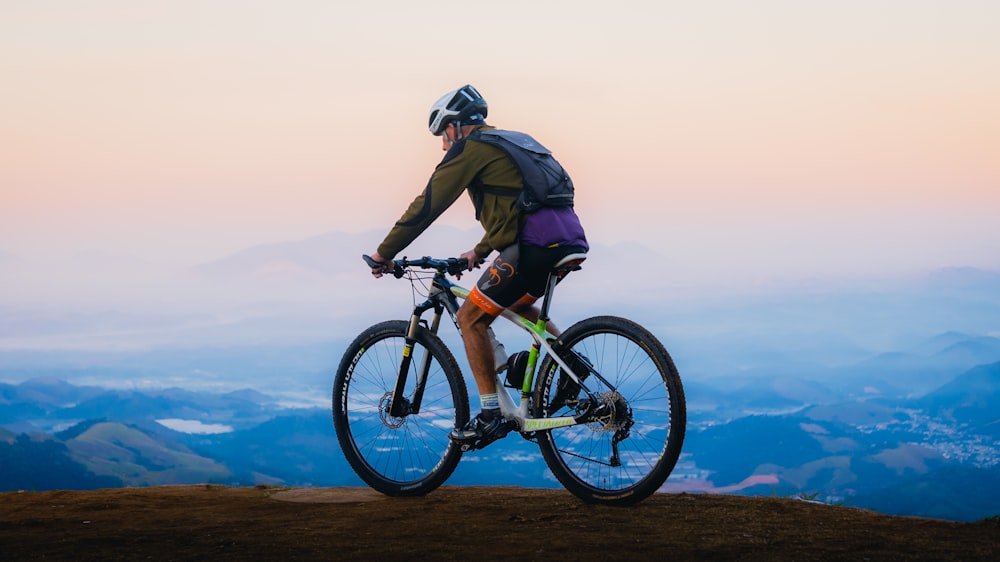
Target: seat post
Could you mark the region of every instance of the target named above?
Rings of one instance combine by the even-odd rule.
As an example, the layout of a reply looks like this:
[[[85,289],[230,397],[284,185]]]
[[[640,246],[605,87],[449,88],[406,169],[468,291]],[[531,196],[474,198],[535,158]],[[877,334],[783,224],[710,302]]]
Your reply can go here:
[[[549,312],[550,304],[554,291],[559,279],[559,275],[554,271],[549,273],[547,283],[545,295],[541,307],[539,315],[539,321],[543,326],[547,324],[549,320]]]
[[[541,326],[546,325],[549,320],[549,311],[550,305],[555,288],[559,281],[571,271],[579,270],[581,268],[580,264],[587,258],[586,253],[580,253],[570,254],[564,257],[553,266],[548,275],[547,284],[544,299],[542,303],[539,315],[539,321]]]

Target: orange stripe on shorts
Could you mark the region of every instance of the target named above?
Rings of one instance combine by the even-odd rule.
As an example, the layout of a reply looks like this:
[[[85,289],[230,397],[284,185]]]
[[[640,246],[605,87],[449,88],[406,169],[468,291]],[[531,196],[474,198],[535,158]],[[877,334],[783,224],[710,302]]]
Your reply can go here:
[[[504,308],[499,305],[480,292],[478,286],[474,286],[472,290],[470,291],[468,299],[474,304],[482,310],[493,317],[497,317],[503,312]]]
[[[526,294],[513,304],[511,308],[516,308],[520,306],[530,306],[537,302],[538,298],[533,296],[529,294]]]

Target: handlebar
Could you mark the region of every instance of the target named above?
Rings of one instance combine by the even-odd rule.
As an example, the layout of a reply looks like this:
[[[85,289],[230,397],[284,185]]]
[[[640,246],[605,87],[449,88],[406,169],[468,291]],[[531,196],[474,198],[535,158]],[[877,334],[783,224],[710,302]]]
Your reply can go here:
[[[468,271],[468,260],[464,258],[455,258],[437,259],[425,256],[421,258],[412,260],[405,258],[393,260],[393,269],[392,273],[394,277],[399,278],[403,277],[407,268],[416,267],[426,269],[433,269],[441,273],[446,273],[452,275],[459,276]],[[384,264],[374,260],[370,255],[362,255],[363,258],[370,268],[375,269],[381,268]],[[484,260],[480,260],[476,263],[483,263]]]

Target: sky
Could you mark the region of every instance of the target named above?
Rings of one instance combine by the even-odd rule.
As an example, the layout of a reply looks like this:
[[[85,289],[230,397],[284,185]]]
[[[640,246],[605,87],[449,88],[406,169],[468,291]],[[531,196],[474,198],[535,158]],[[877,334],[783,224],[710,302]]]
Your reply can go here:
[[[425,183],[443,153],[426,128],[429,106],[445,92],[472,82],[489,101],[491,125],[529,132],[553,150],[575,179],[578,209],[594,245],[637,244],[652,251],[648,265],[697,283],[731,279],[759,284],[773,278],[896,274],[949,265],[1000,269],[1000,3],[990,0],[704,1],[545,1],[471,2],[382,0],[365,2],[212,0],[0,2],[0,265],[19,263],[23,283],[36,283],[26,269],[46,272],[45,292],[72,292],[74,279],[98,262],[178,269],[221,258],[256,244],[302,239],[333,231],[387,230]],[[470,204],[464,199],[441,218],[442,225],[475,227]],[[458,254],[473,240],[439,252]]]

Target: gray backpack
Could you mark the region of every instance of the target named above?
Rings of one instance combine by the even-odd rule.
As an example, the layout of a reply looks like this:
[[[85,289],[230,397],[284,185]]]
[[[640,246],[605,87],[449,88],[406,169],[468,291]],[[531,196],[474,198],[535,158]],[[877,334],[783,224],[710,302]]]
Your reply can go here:
[[[501,130],[479,130],[470,135],[469,139],[489,144],[500,149],[511,158],[521,175],[525,188],[517,194],[517,207],[524,212],[531,213],[543,207],[573,206],[574,188],[572,181],[562,166],[555,159],[550,151],[530,136],[520,132]],[[509,189],[484,189],[489,193],[503,196],[515,194]]]

